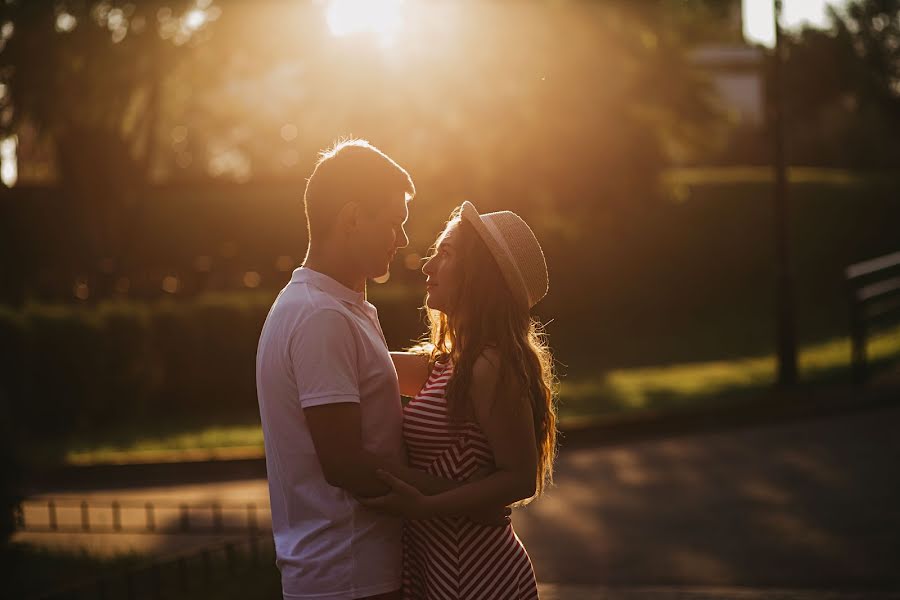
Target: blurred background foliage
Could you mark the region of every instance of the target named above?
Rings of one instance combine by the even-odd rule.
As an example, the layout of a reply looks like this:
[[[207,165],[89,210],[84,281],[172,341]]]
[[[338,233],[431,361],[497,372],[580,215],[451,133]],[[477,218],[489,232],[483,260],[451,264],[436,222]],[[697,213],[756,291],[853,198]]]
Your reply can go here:
[[[5,410],[32,435],[50,437],[131,422],[252,422],[257,418],[252,381],[256,337],[270,302],[306,251],[301,194],[318,152],[341,136],[366,137],[410,170],[419,192],[411,207],[410,246],[397,260],[389,284],[370,288],[392,348],[403,347],[422,332],[420,262],[451,209],[467,198],[482,210],[512,209],[530,221],[546,249],[552,280],[550,295],[538,306],[571,391],[616,369],[767,356],[775,338],[769,121],[754,126],[737,118],[692,55],[703,44],[743,45],[733,17],[741,2],[710,0],[515,2],[405,2],[402,15],[375,32],[343,35],[327,1],[144,1],[138,2],[21,0],[0,5],[0,137],[16,136],[18,183],[0,190],[1,349]],[[804,29],[789,35],[785,81],[789,162],[810,168],[793,172],[791,217],[799,338],[817,344],[847,334],[842,268],[852,262],[897,250],[900,213],[899,0],[856,0],[833,14],[831,30]],[[764,84],[772,76],[771,53],[763,51],[758,67]],[[604,409],[602,390],[588,385],[582,396]],[[764,113],[772,88],[765,84]]]

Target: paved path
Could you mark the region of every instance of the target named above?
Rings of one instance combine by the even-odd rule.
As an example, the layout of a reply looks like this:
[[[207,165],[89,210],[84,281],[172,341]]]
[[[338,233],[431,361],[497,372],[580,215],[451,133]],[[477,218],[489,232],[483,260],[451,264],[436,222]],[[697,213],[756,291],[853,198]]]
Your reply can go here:
[[[556,487],[543,499],[519,513],[514,524],[530,551],[541,581],[609,585],[681,585],[810,588],[900,587],[900,407],[824,420],[623,445],[561,452]]]
[[[513,520],[535,563],[544,598],[632,600],[801,598],[900,598],[900,586],[900,408],[883,408],[860,414],[749,429],[588,448],[562,448],[558,462],[557,483],[544,498],[517,512]],[[101,490],[73,495],[102,505],[114,499],[175,500],[181,502],[266,503],[265,480],[245,481],[152,489]],[[90,537],[89,546],[96,551],[117,551],[130,544],[143,551],[165,551],[198,538],[168,538],[146,535],[103,534]],[[20,533],[18,538],[46,544],[85,541],[84,535]],[[39,519],[39,510],[26,518]],[[91,523],[104,519],[98,512]],[[77,524],[78,512],[69,515]]]
[[[832,590],[810,590],[786,588],[751,588],[716,586],[711,587],[691,586],[630,586],[616,587],[585,585],[555,584],[541,584],[539,588],[541,600],[895,600],[900,599],[900,593],[866,590],[862,591]]]

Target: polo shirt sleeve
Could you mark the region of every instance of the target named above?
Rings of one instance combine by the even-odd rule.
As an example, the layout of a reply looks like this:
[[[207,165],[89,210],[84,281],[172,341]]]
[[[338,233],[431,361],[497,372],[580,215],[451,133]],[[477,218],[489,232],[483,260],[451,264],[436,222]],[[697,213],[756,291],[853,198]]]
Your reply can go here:
[[[334,403],[360,402],[359,393],[357,361],[357,351],[353,329],[346,316],[332,308],[315,312],[298,324],[292,335],[290,345],[290,359],[298,392],[298,400],[302,408]]]

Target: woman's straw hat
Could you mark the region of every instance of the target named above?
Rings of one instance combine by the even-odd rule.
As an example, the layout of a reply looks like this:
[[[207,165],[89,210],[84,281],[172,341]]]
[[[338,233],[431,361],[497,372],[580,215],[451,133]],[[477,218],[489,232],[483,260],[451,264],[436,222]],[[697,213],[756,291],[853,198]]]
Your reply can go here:
[[[544,255],[537,239],[527,223],[513,212],[504,211],[480,214],[470,202],[466,201],[462,204],[461,217],[472,224],[492,254],[515,297],[530,309],[547,294],[549,284],[548,272]]]

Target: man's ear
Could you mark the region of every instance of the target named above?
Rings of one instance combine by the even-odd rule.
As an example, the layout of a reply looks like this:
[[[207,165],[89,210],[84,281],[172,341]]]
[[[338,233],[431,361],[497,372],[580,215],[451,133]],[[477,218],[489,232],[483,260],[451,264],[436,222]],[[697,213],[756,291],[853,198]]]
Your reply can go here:
[[[360,210],[360,206],[358,202],[354,201],[350,201],[342,206],[337,216],[336,224],[340,232],[346,234],[352,234],[356,232],[359,224]]]

